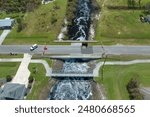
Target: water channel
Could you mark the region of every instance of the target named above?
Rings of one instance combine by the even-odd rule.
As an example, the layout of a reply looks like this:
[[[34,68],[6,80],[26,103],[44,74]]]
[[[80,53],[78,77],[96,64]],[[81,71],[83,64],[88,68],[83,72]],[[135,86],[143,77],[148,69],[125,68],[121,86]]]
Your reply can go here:
[[[86,100],[91,99],[92,93],[91,78],[87,77],[61,77],[56,84],[52,87],[49,97],[49,99],[54,100]],[[71,28],[69,28],[70,39],[73,40],[80,40],[78,41],[88,40],[90,26],[91,14],[91,9],[90,0],[78,0],[78,4],[76,18],[74,19],[72,24],[73,24]],[[87,71],[90,66],[84,61],[80,59],[67,59],[63,64],[63,66],[61,72],[66,73],[77,73],[75,74],[83,73],[87,73]]]
[[[70,35],[69,39],[73,40],[77,40],[81,41],[88,40],[88,35],[90,27],[91,19],[91,5],[90,0],[78,0],[78,4],[76,16],[73,20],[72,25],[73,26],[69,27],[69,37]]]

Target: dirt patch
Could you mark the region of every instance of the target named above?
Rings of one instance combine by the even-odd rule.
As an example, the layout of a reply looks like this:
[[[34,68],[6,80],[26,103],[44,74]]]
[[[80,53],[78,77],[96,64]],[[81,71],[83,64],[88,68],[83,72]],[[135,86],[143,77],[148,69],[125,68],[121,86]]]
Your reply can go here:
[[[107,99],[106,96],[106,94],[103,86],[102,85],[97,83],[98,82],[92,81],[91,83],[92,87],[92,91],[93,97],[92,95],[92,100],[103,100]]]
[[[43,88],[40,93],[39,100],[47,100],[49,95],[50,89],[52,89],[53,85],[56,84],[57,80],[52,78],[52,79],[49,80],[49,84],[47,86],[43,87]]]

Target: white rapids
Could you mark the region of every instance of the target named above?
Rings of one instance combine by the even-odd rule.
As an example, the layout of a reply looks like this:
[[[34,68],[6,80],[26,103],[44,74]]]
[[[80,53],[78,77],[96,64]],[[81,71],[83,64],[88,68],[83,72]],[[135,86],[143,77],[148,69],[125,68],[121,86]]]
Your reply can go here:
[[[60,78],[61,80],[53,87],[52,92],[50,95],[49,99],[62,100],[85,100],[89,99],[92,95],[92,93],[91,84],[89,80],[85,80],[84,78],[78,77],[67,77],[65,78]],[[63,66],[62,72],[67,73],[87,73],[89,66],[88,67],[87,63],[83,62],[77,62],[80,60],[73,59],[69,59],[68,61],[67,59]]]
[[[58,78],[59,80],[53,87],[51,90],[49,97],[49,99],[54,100],[89,100],[92,95],[92,88],[90,80],[89,79],[91,78],[73,77],[61,77],[63,78]],[[70,29],[71,40],[76,40],[83,41],[88,39],[89,32],[90,26],[91,9],[90,6],[90,0],[78,0],[78,4],[76,17],[74,20],[73,25]],[[69,59],[64,62],[63,67],[61,72],[66,73],[87,73],[89,68],[88,64],[78,59]],[[61,38],[64,36],[60,35],[60,39]]]
[[[71,38],[71,40],[74,40],[83,41],[88,39],[89,27],[90,18],[91,14],[91,10],[89,4],[90,4],[90,0],[79,0],[78,3],[77,13],[76,17],[73,22],[74,25],[73,25],[71,29],[74,33]]]

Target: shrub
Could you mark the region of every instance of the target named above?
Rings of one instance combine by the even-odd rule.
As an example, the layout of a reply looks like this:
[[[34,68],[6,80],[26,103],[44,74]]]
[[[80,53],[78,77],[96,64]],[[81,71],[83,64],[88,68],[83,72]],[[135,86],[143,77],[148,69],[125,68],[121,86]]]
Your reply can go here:
[[[6,81],[9,82],[12,80],[12,76],[11,75],[7,75],[6,77]]]
[[[147,12],[150,14],[150,2],[148,2],[145,6]]]
[[[136,79],[131,79],[127,85],[127,89],[129,94],[129,98],[132,100],[140,100],[144,98],[142,94],[140,93],[139,88],[139,84],[140,84],[138,80]]]
[[[32,83],[34,79],[33,75],[32,77],[31,75],[29,78],[29,83]]]
[[[57,22],[57,18],[54,16],[52,16],[51,19],[51,24],[55,24]]]
[[[28,85],[28,89],[31,89],[32,85],[32,84],[29,83]]]
[[[26,24],[24,23],[19,23],[18,25],[17,32],[21,32],[24,28],[25,30]]]

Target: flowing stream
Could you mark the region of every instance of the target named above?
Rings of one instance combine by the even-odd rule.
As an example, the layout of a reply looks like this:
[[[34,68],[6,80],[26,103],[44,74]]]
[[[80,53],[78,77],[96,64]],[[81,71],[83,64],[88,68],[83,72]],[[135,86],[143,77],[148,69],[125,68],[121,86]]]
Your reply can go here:
[[[70,37],[68,37],[72,40],[77,40],[81,41],[88,40],[88,35],[90,27],[91,17],[90,19],[91,13],[91,9],[90,0],[78,0],[77,14],[76,15],[75,19],[74,19],[72,24],[74,24],[70,27],[69,28],[69,33]]]
[[[90,98],[92,95],[92,89],[90,81],[91,78],[73,77],[61,77],[63,78],[58,78],[62,80],[60,80],[52,87],[51,92],[49,96],[49,99],[58,100],[85,100],[90,99]],[[79,0],[78,3],[77,12],[76,17],[73,22],[73,26],[69,29],[70,39],[75,40],[83,41],[84,40],[88,40],[89,31],[90,25],[90,17],[91,11],[90,0]],[[68,73],[77,73],[75,74],[82,73],[87,73],[89,67],[88,64],[80,59],[69,59],[65,61],[63,65],[62,72],[67,74]]]

